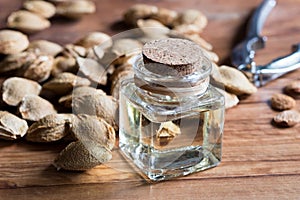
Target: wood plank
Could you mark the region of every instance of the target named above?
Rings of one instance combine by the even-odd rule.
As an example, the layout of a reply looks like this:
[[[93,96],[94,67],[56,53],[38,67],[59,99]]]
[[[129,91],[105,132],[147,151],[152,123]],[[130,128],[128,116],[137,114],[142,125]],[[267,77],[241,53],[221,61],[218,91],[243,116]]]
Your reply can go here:
[[[0,189],[0,195],[3,199],[8,200],[23,199],[38,200],[43,199],[47,196],[49,200],[64,199],[83,199],[87,200],[102,199],[135,199],[139,200],[150,199],[197,199],[220,199],[224,200],[241,199],[247,200],[258,199],[298,199],[300,191],[299,183],[300,175],[288,175],[286,176],[269,176],[253,177],[233,178],[194,180],[176,180],[158,183],[158,184],[137,183],[119,182],[115,182],[94,184],[74,185],[64,186],[38,187],[11,189]]]
[[[53,159],[57,154],[45,155],[41,152],[29,152],[27,151],[22,154],[23,160],[15,151],[5,151],[7,152],[0,160],[1,165],[0,188],[15,187],[43,186],[88,183],[99,183],[121,181],[141,182],[142,178],[119,156],[117,151],[114,152],[114,159],[109,163],[83,173],[73,172],[57,172],[51,164]],[[182,179],[193,179],[234,177],[251,176],[258,176],[271,174],[275,175],[290,174],[300,174],[300,154],[299,150],[300,138],[296,141],[290,140],[286,140],[276,143],[268,141],[261,143],[257,141],[252,142],[247,140],[243,142],[237,142],[229,144],[224,142],[223,160],[220,166],[213,169],[191,175]],[[48,160],[43,160],[43,156],[47,156]],[[14,160],[15,155],[18,159]],[[20,174],[22,177],[20,180]]]

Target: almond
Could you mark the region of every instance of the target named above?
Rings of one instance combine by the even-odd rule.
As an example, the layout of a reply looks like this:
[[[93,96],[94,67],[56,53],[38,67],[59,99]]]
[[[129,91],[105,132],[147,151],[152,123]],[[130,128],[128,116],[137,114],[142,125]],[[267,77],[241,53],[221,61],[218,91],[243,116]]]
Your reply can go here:
[[[26,135],[26,140],[33,142],[50,142],[57,141],[69,134],[69,127],[72,121],[73,115],[71,114],[50,114],[52,115],[48,115],[34,123],[30,126]]]
[[[0,33],[0,54],[14,54],[19,53],[26,49],[28,47],[29,43],[28,37],[22,33],[17,31],[9,30],[1,30]]]
[[[36,0],[32,1],[33,0],[28,0],[24,2],[23,7],[29,11],[30,11],[39,15],[42,17],[46,18],[50,18],[55,15],[56,11],[56,7],[51,3],[44,1],[40,0]]]
[[[17,106],[27,94],[31,94],[38,95],[40,92],[42,87],[36,82],[31,80],[26,79],[17,77],[7,78],[3,83],[2,88],[2,95],[3,101],[9,105],[13,106]]]
[[[40,97],[35,95],[30,94],[28,95],[27,95],[23,98],[19,107],[19,111],[23,119],[26,119],[32,121],[37,121],[46,116],[51,114],[55,114],[57,112],[56,111],[53,106],[50,102]]]
[[[78,0],[74,1],[62,1],[58,3],[57,2],[56,10],[56,14],[66,17],[71,18],[80,18],[85,15],[88,14],[94,13],[96,11],[96,7],[94,2],[86,0]]]
[[[43,85],[43,88],[51,91],[57,94],[62,95],[69,94],[67,93],[71,92],[74,87],[85,86],[87,86],[91,84],[91,82],[87,79],[77,76],[71,73],[65,72],[60,74],[59,74],[55,77]]]
[[[45,29],[50,27],[50,21],[34,13],[28,11],[22,10],[21,10],[11,13],[7,20],[7,26],[10,28],[12,28],[20,30],[27,33],[32,33],[44,30]]]
[[[87,170],[95,167],[110,160],[112,158],[112,154],[110,150],[98,144],[94,141],[90,141],[87,143],[85,143],[81,141],[77,141],[69,144],[58,156],[55,160],[53,165],[58,169],[56,170],[65,169],[63,170],[82,171]]]
[[[25,135],[28,128],[27,122],[12,114],[8,112],[4,111],[0,111],[0,138],[8,140],[12,140],[17,139],[24,136]]]
[[[254,93],[257,92],[257,88],[252,84],[242,72],[232,67],[227,66],[223,65],[218,68],[221,76],[221,80],[217,80],[219,84],[223,84],[224,85],[226,90],[234,94],[238,95],[247,94],[249,95]]]
[[[286,110],[276,115],[273,119],[274,123],[279,126],[284,127],[290,127],[294,126],[299,123],[300,123],[300,113],[298,111],[294,110]]]
[[[53,56],[55,56],[64,50],[63,49],[59,44],[45,40],[36,40],[31,42],[30,43],[28,49],[28,50],[37,51],[42,54]]]
[[[291,109],[296,106],[296,101],[291,97],[287,95],[277,93],[279,94],[274,94],[271,98],[271,107],[276,110],[287,110]]]
[[[296,80],[292,82],[285,86],[284,91],[287,94],[298,99],[299,97],[300,99],[300,80]]]

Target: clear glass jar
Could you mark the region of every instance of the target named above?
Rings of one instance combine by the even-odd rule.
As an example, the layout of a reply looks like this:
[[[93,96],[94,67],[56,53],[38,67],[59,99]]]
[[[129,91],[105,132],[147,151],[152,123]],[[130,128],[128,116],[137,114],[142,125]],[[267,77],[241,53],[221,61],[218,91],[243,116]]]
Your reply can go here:
[[[186,175],[203,170],[211,168],[219,164],[221,160],[222,140],[224,117],[224,98],[214,87],[209,84],[209,76],[211,69],[211,63],[205,56],[201,57],[197,63],[196,69],[193,73],[182,76],[167,76],[149,71],[145,66],[142,56],[138,56],[135,61],[134,66],[135,77],[123,82],[120,90],[119,143],[120,148],[125,156],[139,168],[139,170],[151,180],[158,181]]]

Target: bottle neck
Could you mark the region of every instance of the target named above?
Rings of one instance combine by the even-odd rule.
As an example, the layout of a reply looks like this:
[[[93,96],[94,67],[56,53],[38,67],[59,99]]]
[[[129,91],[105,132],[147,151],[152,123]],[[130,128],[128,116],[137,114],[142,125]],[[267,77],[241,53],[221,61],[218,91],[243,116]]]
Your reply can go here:
[[[149,92],[158,94],[162,95],[166,95],[176,97],[181,97],[179,98],[190,96],[198,96],[202,94],[207,90],[209,83],[209,77],[205,78],[205,79],[200,81],[195,84],[190,84],[186,83],[183,85],[179,83],[177,86],[175,82],[173,86],[171,86],[162,82],[163,83],[156,83],[148,82],[142,79],[135,75],[134,77],[134,81],[137,87],[138,87]]]
[[[201,58],[201,62],[196,63],[200,66],[194,66],[198,69],[196,71],[190,74],[183,76],[169,76],[163,75],[149,71],[144,65],[143,61],[142,56],[137,56],[134,65],[134,73],[135,71],[134,80],[136,86],[144,90],[153,94],[165,95],[173,97],[182,98],[189,96],[198,96],[204,93],[207,89],[209,85],[209,76],[211,69],[211,64],[209,60],[205,58],[206,57]]]

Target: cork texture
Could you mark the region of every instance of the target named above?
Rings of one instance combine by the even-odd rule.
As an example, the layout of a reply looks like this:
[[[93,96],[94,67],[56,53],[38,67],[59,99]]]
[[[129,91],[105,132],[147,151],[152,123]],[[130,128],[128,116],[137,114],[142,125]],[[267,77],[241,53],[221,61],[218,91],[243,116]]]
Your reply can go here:
[[[186,75],[195,72],[195,65],[199,59],[202,55],[201,47],[194,43],[188,40],[171,38],[166,39],[158,40],[154,40],[149,42],[145,44],[142,51],[144,63],[146,68],[154,73],[158,73],[166,75]]]

